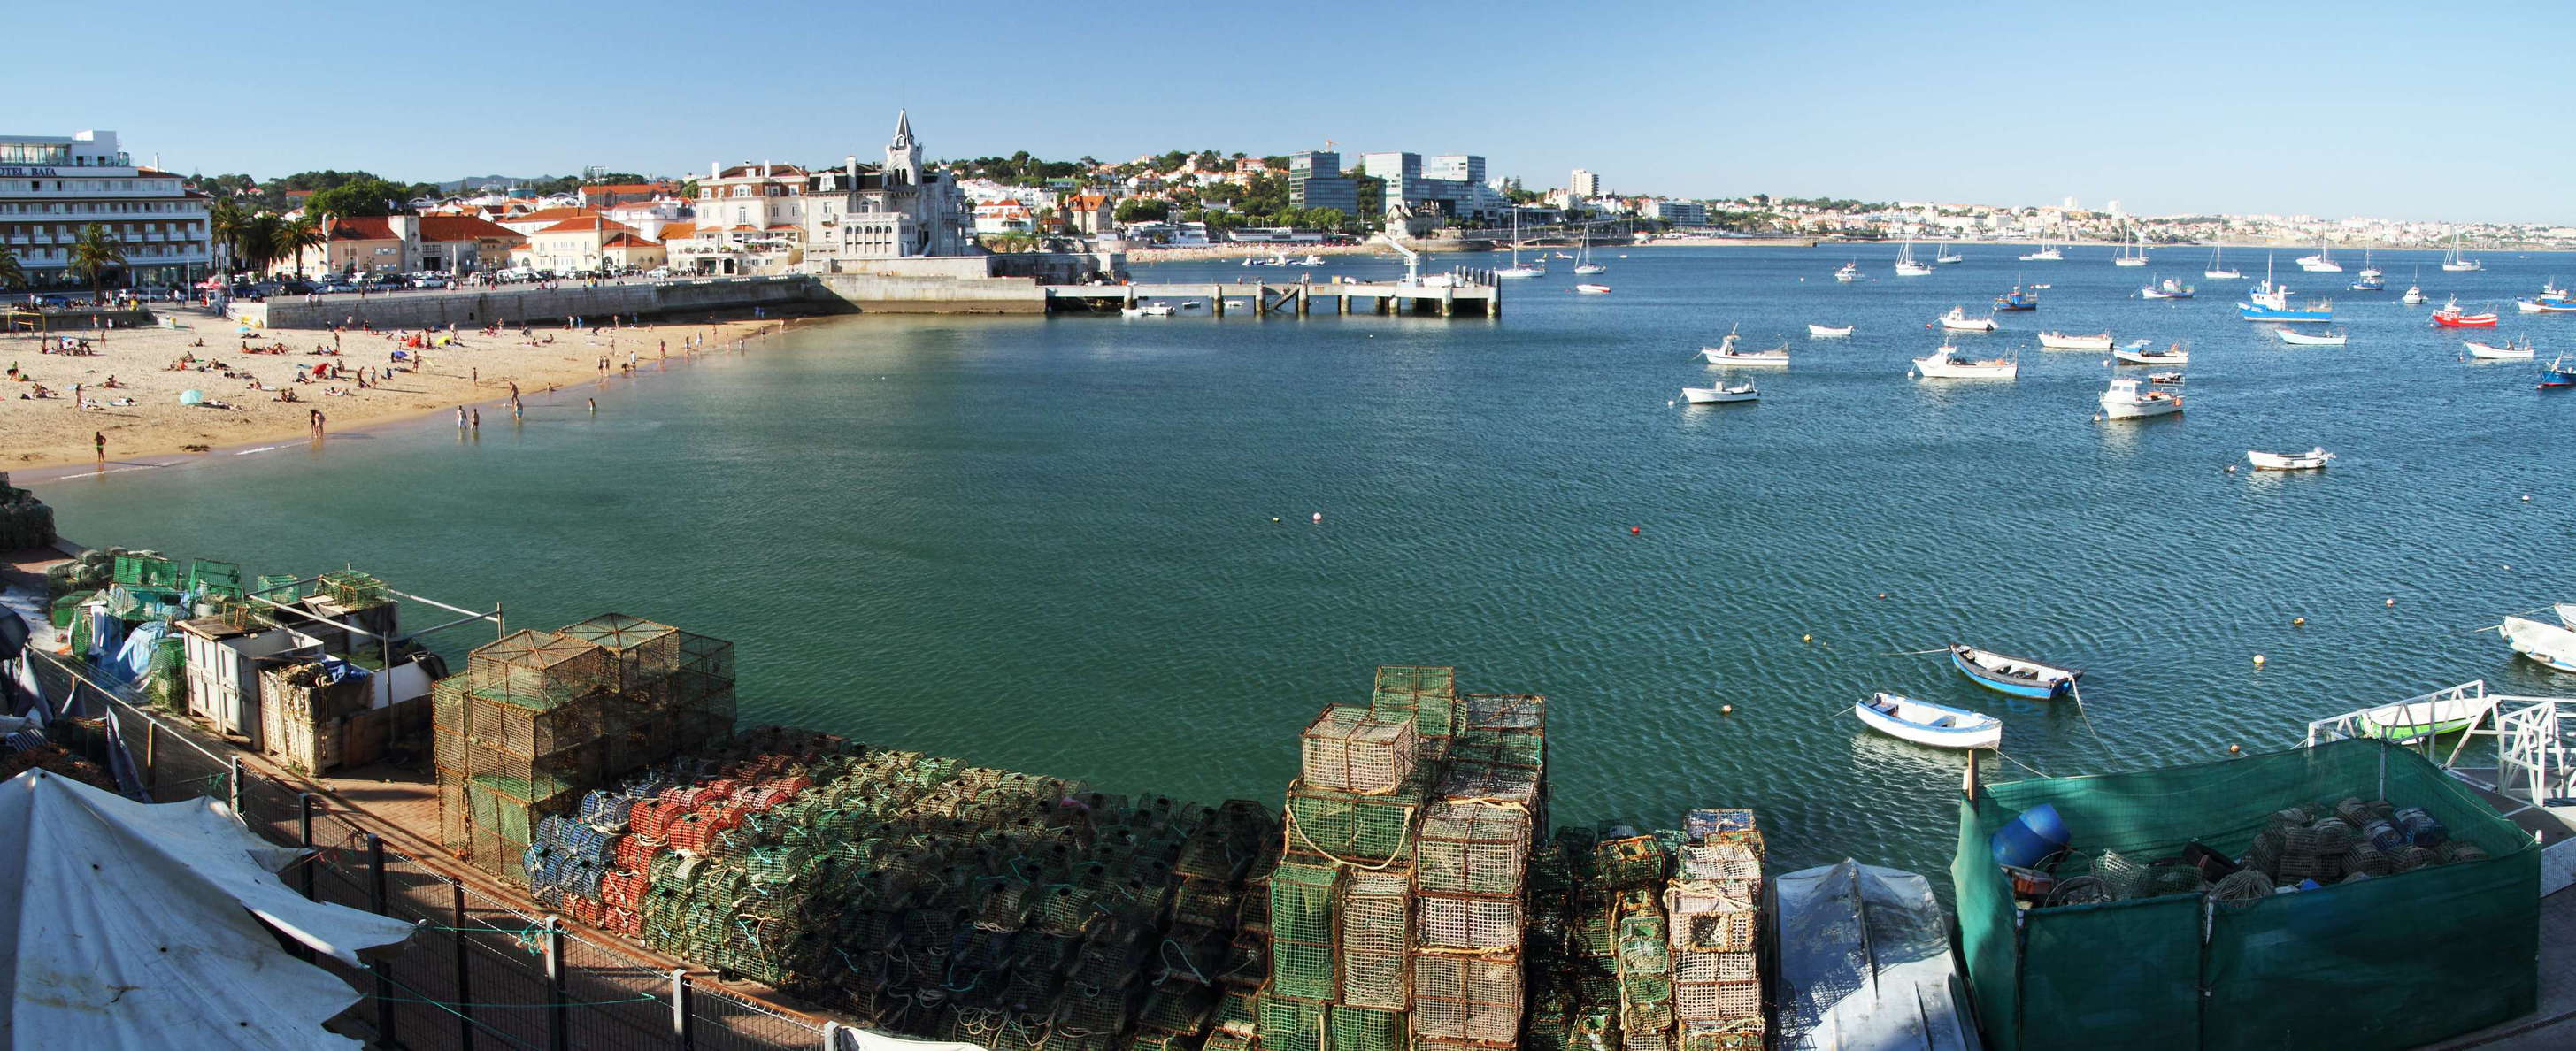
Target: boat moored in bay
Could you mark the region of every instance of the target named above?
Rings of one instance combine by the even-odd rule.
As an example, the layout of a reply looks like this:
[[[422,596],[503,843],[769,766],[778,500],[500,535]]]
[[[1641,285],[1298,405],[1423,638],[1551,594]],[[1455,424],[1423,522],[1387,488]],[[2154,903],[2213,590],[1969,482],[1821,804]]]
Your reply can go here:
[[[2079,669],[2068,669],[1955,643],[1948,650],[1954,667],[1976,684],[1995,691],[2032,699],[2054,699],[2071,693],[2083,672]]]
[[[1992,715],[1935,704],[1883,691],[1855,704],[1853,713],[1867,726],[1896,738],[1930,746],[1957,749],[1997,748],[2000,743],[2003,721]]]

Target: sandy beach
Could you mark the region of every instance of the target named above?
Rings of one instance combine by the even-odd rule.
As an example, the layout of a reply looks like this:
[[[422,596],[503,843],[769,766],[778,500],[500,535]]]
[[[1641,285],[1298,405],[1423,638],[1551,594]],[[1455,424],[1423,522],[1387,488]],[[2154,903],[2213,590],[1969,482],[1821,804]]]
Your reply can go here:
[[[775,319],[632,325],[617,329],[513,328],[493,334],[461,329],[450,343],[422,349],[418,368],[391,360],[408,332],[343,332],[335,341],[333,332],[283,331],[237,335],[232,323],[184,310],[171,315],[182,327],[68,331],[54,334],[88,340],[89,355],[43,353],[48,341],[28,333],[0,335],[0,359],[17,373],[0,384],[0,470],[30,469],[199,452],[312,434],[312,411],[322,412],[326,431],[484,405],[507,398],[514,382],[522,392],[575,386],[622,374],[631,354],[637,372],[651,371],[659,361],[753,340],[794,322]],[[198,390],[209,405],[183,405],[181,394]],[[283,344],[285,353],[247,353],[245,347],[263,350]],[[315,367],[346,373],[313,379]],[[370,370],[365,389],[358,387],[360,369]],[[193,356],[193,366],[173,368]],[[94,443],[104,434],[104,454]]]

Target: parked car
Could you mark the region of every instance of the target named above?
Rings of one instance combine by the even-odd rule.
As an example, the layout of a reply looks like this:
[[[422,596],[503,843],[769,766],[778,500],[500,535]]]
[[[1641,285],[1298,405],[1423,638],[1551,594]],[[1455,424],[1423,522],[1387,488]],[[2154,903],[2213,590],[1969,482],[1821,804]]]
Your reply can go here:
[[[672,276],[672,271],[668,266],[654,268],[645,272],[644,276],[654,279],[666,279]]]
[[[417,289],[444,289],[450,287],[450,281],[446,276],[439,274],[422,274],[413,276],[410,282],[410,287]]]

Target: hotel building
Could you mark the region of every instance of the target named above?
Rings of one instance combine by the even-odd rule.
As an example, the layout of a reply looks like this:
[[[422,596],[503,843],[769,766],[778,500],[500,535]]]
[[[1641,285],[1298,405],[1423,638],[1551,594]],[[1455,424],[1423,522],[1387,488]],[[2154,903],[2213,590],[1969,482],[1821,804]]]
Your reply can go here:
[[[205,277],[212,265],[206,198],[182,188],[180,176],[133,164],[112,131],[82,131],[68,137],[0,134],[0,247],[15,255],[32,288],[84,285],[70,270],[70,248],[86,225],[98,224],[116,241],[125,258],[124,286],[175,286]]]

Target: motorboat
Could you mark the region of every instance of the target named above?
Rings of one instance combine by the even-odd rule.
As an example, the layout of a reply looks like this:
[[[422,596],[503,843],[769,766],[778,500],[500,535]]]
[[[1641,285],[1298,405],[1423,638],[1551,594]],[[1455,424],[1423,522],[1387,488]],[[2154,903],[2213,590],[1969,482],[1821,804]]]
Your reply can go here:
[[[2518,312],[2530,314],[2569,313],[2576,313],[2576,301],[2521,298],[2516,300],[2516,308]]]
[[[2483,269],[2482,264],[2473,258],[2463,255],[2460,246],[2461,231],[2454,230],[2454,244],[2447,252],[2440,268],[2446,272],[2475,272]]]
[[[1692,1038],[1692,1047],[1764,1047],[1850,1051],[1976,1051],[1983,1046],[1973,1014],[1962,956],[1952,949],[1950,917],[1924,875],[1849,860],[1774,876],[1760,914],[1771,927],[1761,935],[1766,957],[1758,967],[1774,981],[1770,1002],[1781,1006],[1766,1046],[1760,1029],[1740,1036],[1745,1027],[1730,1027],[1705,1042]],[[1620,1041],[1589,1038],[1583,1047],[1616,1047]]]
[[[2184,365],[2188,363],[2189,353],[2187,346],[2181,343],[2172,344],[2164,351],[2151,350],[2151,340],[2138,340],[2112,351],[2113,357],[2120,363],[2138,365]]]
[[[2214,246],[2211,260],[2203,275],[2207,279],[2236,279],[2242,277],[2241,273],[2223,266],[2222,260],[2223,248]]]
[[[1854,326],[1848,325],[1837,327],[1809,323],[1806,327],[1811,338],[1836,338],[1849,337],[1854,332]]]
[[[2248,449],[2247,458],[2254,469],[2281,471],[2320,470],[2325,468],[2336,455],[2318,447],[2303,453],[2280,454]]]
[[[2110,351],[2115,344],[2111,332],[2088,335],[2076,335],[2050,331],[2040,333],[2037,338],[2040,347],[2045,350],[2069,350]]]
[[[2039,308],[2039,297],[2036,291],[2026,291],[2023,286],[2017,284],[2010,292],[1994,299],[1992,309],[2004,311],[2031,311]]]
[[[2543,366],[2538,386],[2543,389],[2560,389],[2576,387],[2576,358],[2562,355]]]
[[[2168,278],[2140,289],[2140,296],[2144,299],[2188,299],[2194,296],[2194,287],[2183,283],[2178,279]]]
[[[2303,271],[2325,273],[2343,273],[2343,267],[2331,259],[2330,250],[2321,239],[2319,252],[2313,255],[2302,257],[2295,262]]]
[[[2064,257],[2061,249],[2052,243],[2048,235],[2044,233],[2038,238],[2036,250],[2017,257],[2023,261],[2062,261]]]
[[[2081,669],[2068,669],[1955,643],[1948,651],[1954,667],[1978,685],[2010,695],[2034,699],[2053,699],[2071,694],[2082,673]]]
[[[1897,277],[1913,277],[1930,275],[1933,271],[1933,266],[1915,260],[1913,249],[1913,238],[1909,231],[1894,266],[1894,271]]]
[[[2283,327],[2275,330],[2276,334],[2283,343],[2296,346],[2312,346],[2341,347],[2347,344],[2347,333],[2340,329],[2314,334],[2302,332],[2293,328]]]
[[[2009,358],[1978,360],[1961,357],[1956,347],[1946,342],[1931,355],[1913,360],[1914,372],[1924,378],[1971,379],[2016,379],[2017,363]]]
[[[2113,379],[2104,393],[2097,398],[2105,419],[2113,420],[2146,418],[2183,412],[2183,396],[2175,392],[2151,389],[2132,378]]]
[[[1147,304],[1135,307],[1122,308],[1120,312],[1122,317],[1169,317],[1175,315],[1175,309],[1169,305],[1159,304]]]
[[[2185,385],[2186,381],[2185,374],[2180,372],[2160,372],[2149,374],[2148,379],[2151,384],[2160,385]]]
[[[2501,345],[2464,340],[2463,345],[2469,357],[2487,360],[2531,360],[2537,355],[2527,336],[2519,342],[2508,341]]]
[[[2123,246],[2120,253],[2113,260],[2114,266],[2125,267],[2143,267],[2148,265],[2149,258],[2143,244],[2143,233],[2134,231],[2131,243]]]
[[[1949,242],[1944,242],[1934,260],[1935,264],[1948,265],[1964,263],[1964,257],[1951,247]]]
[[[1574,286],[1574,291],[1579,294],[1605,294],[1611,291],[1610,286],[1592,283],[1582,283]]]
[[[2468,313],[2458,303],[2455,294],[2431,315],[2431,320],[2435,326],[2460,328],[2471,327],[2495,327],[2501,316],[2494,312]]]
[[[2401,303],[2409,305],[2422,305],[2429,302],[2429,296],[2424,293],[2419,286],[2411,285],[2407,291],[2401,296]]]
[[[2576,673],[2576,631],[2567,627],[2519,617],[2505,617],[2498,629],[2510,648],[2531,660],[2557,671]]]
[[[1701,354],[1708,364],[1757,367],[1784,367],[1789,364],[1790,354],[1785,343],[1770,350],[1746,352],[1736,350],[1738,335],[1731,331],[1718,347],[1702,347]]]
[[[2331,302],[2321,300],[2294,310],[2289,303],[2289,288],[2273,283],[2270,265],[2267,259],[2267,276],[2248,296],[2247,300],[2236,303],[2242,319],[2255,322],[2329,322],[2333,320]]]
[[[2576,603],[2562,602],[2553,604],[2553,612],[2560,620],[2561,624],[2576,631]]]
[[[1862,273],[1855,260],[1837,269],[1833,274],[1835,281],[1847,283],[1854,282],[1861,280]]]
[[[1973,318],[1965,314],[1964,306],[1954,306],[1952,310],[1937,320],[1938,327],[1946,331],[1977,332],[1995,332],[1999,326],[1992,317]]]
[[[1708,388],[1686,387],[1682,389],[1684,400],[1691,405],[1734,403],[1756,401],[1759,397],[1759,391],[1753,383],[1747,383],[1733,386],[1723,385]]]
[[[2003,722],[1995,716],[1936,704],[1881,691],[1854,705],[1854,713],[1864,725],[1902,740],[1935,747],[1963,749],[1996,748],[2000,743]]]

